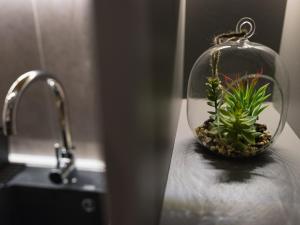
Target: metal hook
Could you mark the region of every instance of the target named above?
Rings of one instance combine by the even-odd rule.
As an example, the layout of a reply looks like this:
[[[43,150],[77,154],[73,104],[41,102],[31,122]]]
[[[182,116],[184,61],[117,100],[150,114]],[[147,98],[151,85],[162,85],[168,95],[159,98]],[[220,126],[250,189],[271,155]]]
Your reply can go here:
[[[246,30],[247,33],[245,34],[244,38],[248,39],[248,38],[252,37],[255,32],[256,27],[255,24],[254,20],[252,18],[248,17],[243,17],[245,18],[241,18],[238,22],[236,26],[236,32],[241,32]],[[245,25],[249,27],[248,29],[242,28],[245,27]]]

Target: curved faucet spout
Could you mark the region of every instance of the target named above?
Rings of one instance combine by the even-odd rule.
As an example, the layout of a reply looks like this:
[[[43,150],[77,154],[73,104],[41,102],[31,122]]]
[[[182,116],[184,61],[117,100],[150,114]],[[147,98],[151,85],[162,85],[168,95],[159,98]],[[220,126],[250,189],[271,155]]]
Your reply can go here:
[[[42,71],[31,71],[22,75],[13,83],[8,92],[6,96],[3,111],[2,117],[3,123],[3,130],[5,135],[12,135],[16,134],[16,115],[18,103],[23,93],[30,85],[36,81],[45,81],[52,91],[54,95],[55,103],[59,113],[59,121],[61,129],[62,140],[62,144],[68,153],[72,148],[73,148],[70,129],[66,102],[66,98],[64,92],[63,87],[59,81],[50,74],[46,72]]]

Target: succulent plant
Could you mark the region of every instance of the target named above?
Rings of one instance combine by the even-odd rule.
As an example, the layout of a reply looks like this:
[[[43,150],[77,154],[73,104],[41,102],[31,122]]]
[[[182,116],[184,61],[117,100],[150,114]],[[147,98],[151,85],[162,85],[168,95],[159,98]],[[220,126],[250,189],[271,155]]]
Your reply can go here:
[[[259,114],[267,107],[267,105],[263,105],[264,101],[271,95],[266,93],[269,84],[265,84],[256,90],[255,87],[258,80],[258,76],[254,76],[254,78],[246,81],[247,82],[239,81],[227,84],[229,90],[224,91],[222,102],[215,115],[213,125],[210,131],[212,134],[219,135],[220,139],[230,145],[237,149],[243,149],[248,146],[255,143],[256,138],[262,134],[256,130],[255,124],[258,119]]]
[[[256,90],[255,88],[259,78],[259,75],[253,75],[253,77],[245,81],[238,80],[237,82],[232,82],[228,85],[227,83],[228,89],[225,93],[224,98],[224,103],[229,106],[233,108],[233,110],[237,110],[241,109],[247,112],[249,116],[254,116],[258,117],[258,116],[267,106],[266,104],[264,107],[262,103],[270,97],[270,94],[266,94],[267,89],[269,85],[269,83],[262,86]]]

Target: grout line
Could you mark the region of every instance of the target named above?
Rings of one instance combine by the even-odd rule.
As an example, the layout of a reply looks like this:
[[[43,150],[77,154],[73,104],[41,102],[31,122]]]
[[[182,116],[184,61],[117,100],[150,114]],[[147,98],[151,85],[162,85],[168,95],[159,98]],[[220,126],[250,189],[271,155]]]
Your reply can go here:
[[[31,0],[32,7],[33,13],[34,23],[36,36],[37,40],[38,50],[40,62],[41,69],[45,69],[46,65],[45,64],[45,57],[43,48],[42,37],[40,25],[40,22],[37,8],[36,1],[37,0]]]

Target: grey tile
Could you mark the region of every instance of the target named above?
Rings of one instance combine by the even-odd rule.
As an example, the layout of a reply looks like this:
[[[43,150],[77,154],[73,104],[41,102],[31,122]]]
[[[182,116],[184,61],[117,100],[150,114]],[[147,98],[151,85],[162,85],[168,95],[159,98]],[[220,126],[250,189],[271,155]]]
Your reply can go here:
[[[95,99],[95,91],[97,88],[94,78],[94,74],[92,56],[92,49],[93,43],[91,42],[92,30],[90,7],[91,2],[82,0],[70,0],[62,1],[57,0],[51,1],[41,0],[36,1],[41,29],[43,47],[45,55],[45,69],[57,76],[65,86],[66,91],[69,102],[71,123],[73,130],[75,144],[81,142],[94,142],[97,144],[99,140],[99,132],[97,129],[98,118],[96,114]],[[93,156],[98,149],[83,149],[78,151],[81,156]]]
[[[0,0],[0,34],[1,46],[0,63],[1,67],[0,86],[0,101],[3,104],[6,93],[9,87],[18,76],[27,71],[40,68],[40,62],[37,44],[31,1],[18,0],[14,1]],[[38,107],[44,104],[45,94],[40,87],[34,87],[35,90],[28,91],[19,108],[18,118],[19,136],[31,136],[36,133],[38,138],[40,135],[45,136],[48,132],[47,126],[41,126],[40,123],[35,123],[41,119],[41,115],[46,113],[45,107]],[[12,143],[12,150],[19,151],[13,147],[14,143]],[[40,126],[41,130],[36,128]],[[28,151],[26,148],[24,152]]]
[[[71,122],[74,142],[78,147],[76,156],[86,158],[99,158],[99,132],[97,128],[98,119],[95,109],[95,91],[97,87],[94,81],[92,54],[93,45],[91,41],[92,29],[90,10],[90,1],[82,0],[67,0],[63,1],[57,0],[50,1],[44,0],[16,0],[12,1],[6,0],[0,0],[0,34],[1,46],[0,63],[1,67],[0,86],[0,99],[2,103],[9,87],[18,76],[27,71],[41,68],[41,51],[39,52],[34,18],[33,3],[36,7],[37,23],[40,29],[42,47],[46,70],[56,75],[65,87],[67,96],[69,101]],[[22,153],[35,153],[45,155],[53,155],[53,140],[60,139],[59,135],[54,104],[51,98],[51,94],[43,84],[34,84],[27,92],[20,103],[17,119],[18,125],[18,136],[11,139],[13,152]],[[50,143],[42,146],[35,143]],[[22,140],[28,144],[22,145]]]

